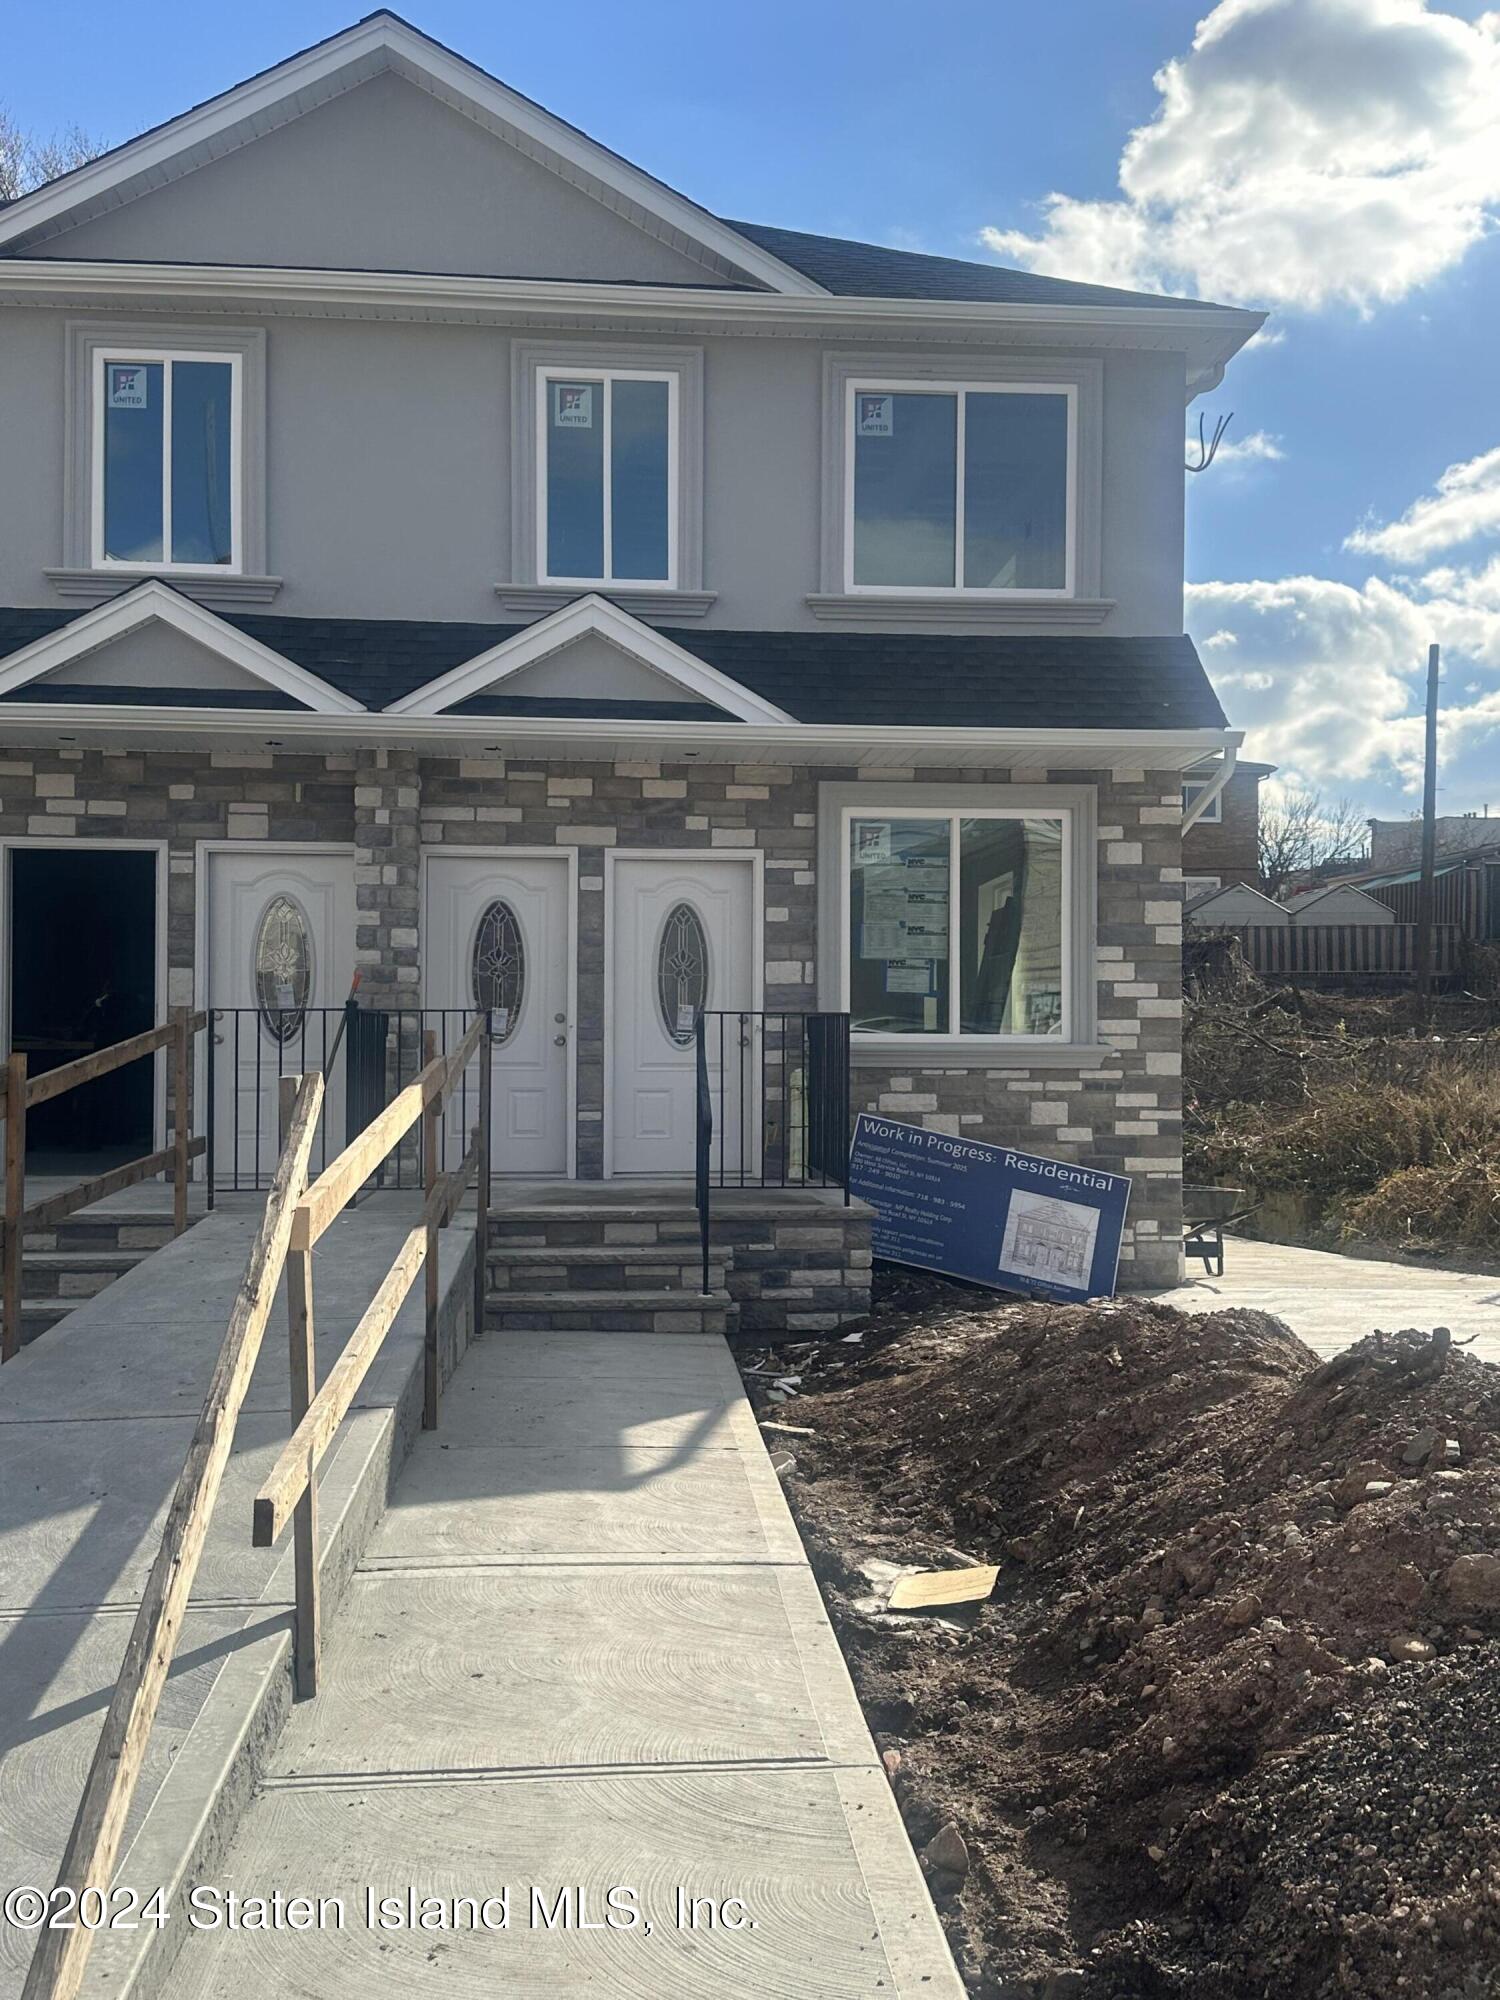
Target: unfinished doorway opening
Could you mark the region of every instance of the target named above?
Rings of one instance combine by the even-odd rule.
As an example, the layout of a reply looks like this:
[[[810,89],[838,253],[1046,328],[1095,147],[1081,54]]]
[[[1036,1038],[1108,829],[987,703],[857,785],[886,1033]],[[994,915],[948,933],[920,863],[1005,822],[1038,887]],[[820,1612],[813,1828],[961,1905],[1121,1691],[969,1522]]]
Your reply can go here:
[[[63,847],[16,845],[9,849],[8,914],[9,1016],[11,1048],[26,1055],[32,1077],[152,1027],[158,1018],[158,856],[154,850],[75,846]],[[27,1119],[27,1165],[33,1173],[73,1167],[82,1159],[104,1166],[146,1155],[154,1148],[156,1058],[145,1058],[35,1108]]]

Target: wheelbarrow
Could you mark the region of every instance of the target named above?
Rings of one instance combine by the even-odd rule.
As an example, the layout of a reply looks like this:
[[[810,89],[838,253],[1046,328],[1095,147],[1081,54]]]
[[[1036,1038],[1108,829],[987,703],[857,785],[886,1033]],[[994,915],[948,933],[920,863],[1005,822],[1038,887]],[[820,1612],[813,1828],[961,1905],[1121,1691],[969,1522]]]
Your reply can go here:
[[[1184,1256],[1202,1258],[1207,1274],[1222,1277],[1224,1270],[1224,1229],[1254,1213],[1261,1203],[1250,1198],[1246,1190],[1222,1186],[1192,1187],[1184,1186]]]

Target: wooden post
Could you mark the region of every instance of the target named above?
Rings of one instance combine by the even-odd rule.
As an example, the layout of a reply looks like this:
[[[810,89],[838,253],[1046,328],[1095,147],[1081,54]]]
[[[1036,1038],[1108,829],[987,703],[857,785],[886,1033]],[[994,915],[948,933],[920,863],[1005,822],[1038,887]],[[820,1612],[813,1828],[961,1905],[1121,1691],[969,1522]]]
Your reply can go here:
[[[1423,817],[1418,912],[1418,987],[1424,1008],[1429,1004],[1433,985],[1433,933],[1436,845],[1436,802],[1438,750],[1438,712],[1440,669],[1440,650],[1436,642],[1429,647],[1426,694]]]
[[[424,1403],[422,1429],[433,1430],[437,1427],[441,1392],[438,1337],[439,1297],[439,1272],[438,1229],[435,1215],[427,1225],[425,1274]],[[436,1100],[422,1112],[424,1194],[430,1197],[435,1189],[438,1173],[440,1103]],[[423,1041],[424,1068],[437,1054],[435,1030],[427,1029]]]
[[[21,1345],[21,1322],[24,1186],[26,1139],[27,1061],[25,1053],[11,1053],[5,1069],[5,1120],[3,1281],[0,1285],[0,1310],[3,1314],[3,1330],[0,1334],[0,1362],[13,1358]]]
[[[191,1009],[183,1007],[173,1010],[174,1034],[173,1043],[174,1236],[180,1236],[188,1227],[188,1190],[191,1129],[189,1067]],[[289,1111],[283,1110],[283,1125],[289,1117]]]
[[[295,1601],[293,1662],[296,1699],[311,1699],[318,1690],[321,1653],[316,1465],[310,1464],[307,1489],[294,1510]],[[286,1268],[290,1377],[291,1430],[295,1433],[316,1394],[315,1331],[313,1306],[312,1251],[293,1248],[288,1253]],[[279,1120],[283,1147],[302,1078],[285,1075],[279,1084]]]

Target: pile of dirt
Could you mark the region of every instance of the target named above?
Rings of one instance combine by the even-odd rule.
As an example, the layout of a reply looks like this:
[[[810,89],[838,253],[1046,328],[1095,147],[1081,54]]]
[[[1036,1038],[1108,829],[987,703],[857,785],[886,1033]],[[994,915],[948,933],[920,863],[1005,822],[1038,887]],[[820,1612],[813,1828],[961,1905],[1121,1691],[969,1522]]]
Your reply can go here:
[[[1147,1303],[995,1306],[926,1282],[903,1302],[888,1300],[864,1337],[752,1364],[746,1377],[761,1400],[778,1373],[796,1392],[763,1415],[803,1429],[787,1479],[861,1693],[918,1848],[942,1834],[928,1871],[974,1993],[1017,1996],[1484,1994],[1500,1941],[1500,1373],[1425,1332],[1376,1336],[1323,1365],[1278,1320],[1248,1311],[1194,1317]],[[883,1608],[893,1571],[973,1560],[1002,1566],[993,1599],[971,1614],[902,1617]]]

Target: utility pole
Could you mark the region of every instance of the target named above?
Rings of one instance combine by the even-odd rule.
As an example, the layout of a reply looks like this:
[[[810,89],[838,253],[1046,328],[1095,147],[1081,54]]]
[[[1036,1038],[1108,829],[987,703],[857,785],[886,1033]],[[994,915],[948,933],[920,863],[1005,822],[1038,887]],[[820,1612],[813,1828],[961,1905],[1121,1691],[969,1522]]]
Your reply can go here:
[[[1435,642],[1429,646],[1427,675],[1422,841],[1418,913],[1418,958],[1419,992],[1424,1007],[1429,1006],[1433,989],[1434,961],[1434,923],[1439,679],[1440,648]]]

